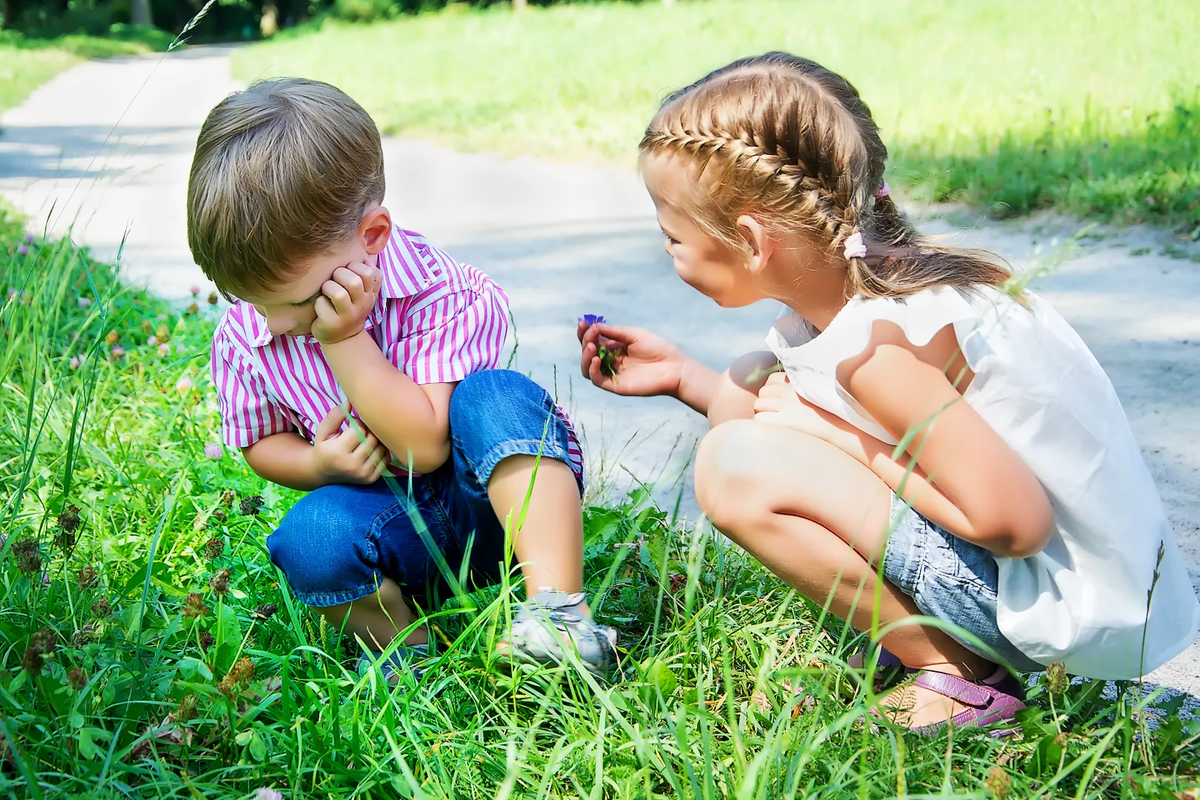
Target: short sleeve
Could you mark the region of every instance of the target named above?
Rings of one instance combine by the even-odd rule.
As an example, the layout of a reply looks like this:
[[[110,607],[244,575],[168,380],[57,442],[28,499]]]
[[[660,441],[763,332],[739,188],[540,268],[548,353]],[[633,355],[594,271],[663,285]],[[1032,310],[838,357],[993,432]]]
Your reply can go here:
[[[266,390],[265,380],[250,369],[243,356],[219,329],[213,340],[211,359],[212,379],[217,392],[219,414],[222,422],[222,438],[228,446],[241,448],[249,446],[269,435],[296,430],[283,407],[271,400]]]
[[[451,383],[460,381],[472,373],[497,367],[510,327],[508,299],[502,290],[483,273],[473,268],[463,266],[460,274],[462,279],[454,284],[440,283],[404,303],[396,303],[394,313],[399,315],[400,339],[386,347],[385,357],[418,384]]]

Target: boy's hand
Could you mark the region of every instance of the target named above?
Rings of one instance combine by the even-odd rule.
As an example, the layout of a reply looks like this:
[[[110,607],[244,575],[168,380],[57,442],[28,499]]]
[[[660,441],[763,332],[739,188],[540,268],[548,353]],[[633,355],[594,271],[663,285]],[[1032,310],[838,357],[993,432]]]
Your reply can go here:
[[[340,430],[342,424],[347,418],[345,410],[340,406],[334,408],[322,421],[315,430],[312,453],[316,469],[319,475],[329,483],[370,484],[378,480],[390,462],[390,453],[360,422],[361,434],[352,427],[344,431]]]
[[[322,293],[315,302],[315,310],[317,317],[312,326],[312,334],[323,345],[334,344],[349,338],[362,331],[366,319],[376,303],[382,281],[382,274],[379,269],[364,263],[352,263],[345,267],[339,267],[322,287]]]

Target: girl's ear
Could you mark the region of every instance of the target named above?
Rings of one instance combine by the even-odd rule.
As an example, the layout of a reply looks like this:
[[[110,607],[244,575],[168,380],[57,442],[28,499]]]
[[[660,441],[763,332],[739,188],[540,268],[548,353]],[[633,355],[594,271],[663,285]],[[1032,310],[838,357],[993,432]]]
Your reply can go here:
[[[777,243],[769,234],[766,228],[756,219],[750,215],[742,214],[736,221],[736,229],[745,242],[750,255],[746,266],[751,273],[756,274],[761,272],[773,253]]]
[[[365,213],[359,225],[358,232],[360,240],[368,254],[373,256],[382,251],[388,242],[393,228],[390,214],[387,209],[382,206],[376,206]]]

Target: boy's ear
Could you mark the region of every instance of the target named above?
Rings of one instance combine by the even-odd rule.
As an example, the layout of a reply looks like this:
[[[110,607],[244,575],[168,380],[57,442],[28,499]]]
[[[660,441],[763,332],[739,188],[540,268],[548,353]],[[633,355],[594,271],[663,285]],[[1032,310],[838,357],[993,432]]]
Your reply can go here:
[[[375,255],[382,251],[388,242],[392,231],[392,222],[388,210],[382,206],[376,206],[365,213],[359,225],[358,234],[363,245],[369,255]]]
[[[739,234],[743,239],[750,254],[746,268],[752,273],[757,273],[761,271],[772,255],[776,246],[776,242],[763,225],[756,219],[750,215],[742,214],[736,221],[736,227]]]

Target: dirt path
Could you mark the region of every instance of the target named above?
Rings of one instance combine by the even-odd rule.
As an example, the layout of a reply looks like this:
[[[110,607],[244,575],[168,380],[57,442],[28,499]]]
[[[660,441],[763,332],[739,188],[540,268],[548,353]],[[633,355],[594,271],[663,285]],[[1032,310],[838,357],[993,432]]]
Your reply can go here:
[[[690,506],[690,482],[682,469],[705,424],[670,399],[622,400],[595,390],[578,376],[573,329],[576,318],[586,312],[661,331],[715,367],[757,348],[776,310],[766,305],[723,312],[676,278],[663,251],[651,204],[632,172],[461,154],[427,143],[388,139],[388,207],[407,226],[421,231],[450,252],[491,272],[510,293],[518,329],[517,366],[556,390],[585,430],[592,462],[610,481],[653,480],[668,493],[676,486]],[[236,85],[229,76],[227,49],[197,48],[167,56],[86,63],[62,75],[0,118],[0,195],[60,233],[75,221],[74,236],[103,258],[114,259],[124,239],[122,262],[127,276],[169,296],[183,296],[191,283],[205,284],[185,247],[184,196],[192,145],[205,112]],[[996,250],[1020,266],[1061,259],[1057,272],[1037,284],[1083,335],[1114,380],[1157,480],[1193,576],[1200,582],[1200,356],[1200,259],[1164,232],[1147,229],[1097,230],[1063,248],[1083,224],[1048,218],[998,226],[942,209],[940,218],[926,218],[926,230],[955,235],[962,243]],[[1200,644],[1151,677],[1200,696]]]

